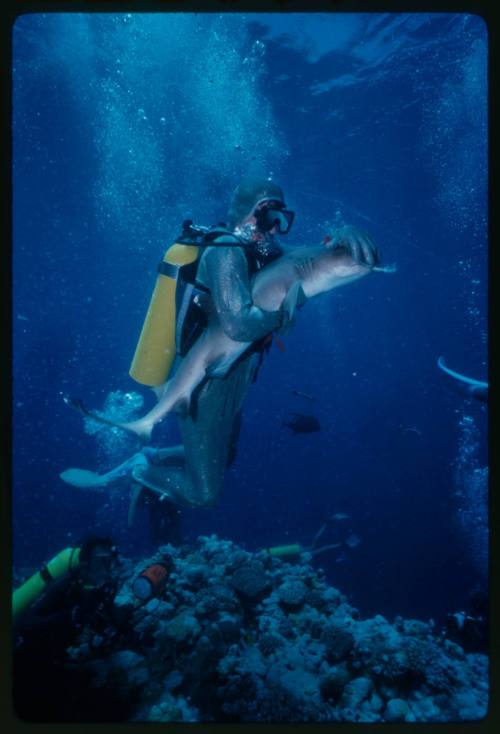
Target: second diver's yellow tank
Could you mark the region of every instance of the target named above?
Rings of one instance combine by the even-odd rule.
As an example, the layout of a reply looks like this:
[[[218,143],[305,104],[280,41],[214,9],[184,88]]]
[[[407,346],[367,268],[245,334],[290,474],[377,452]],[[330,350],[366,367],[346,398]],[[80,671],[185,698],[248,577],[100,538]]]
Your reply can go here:
[[[26,610],[42,593],[51,579],[57,579],[67,572],[72,570],[79,564],[80,548],[66,548],[49,561],[44,568],[38,571],[14,591],[12,601],[12,609],[14,618]]]
[[[129,372],[130,376],[139,383],[152,387],[160,386],[166,381],[176,355],[176,291],[179,268],[197,260],[199,253],[198,246],[175,243],[165,253],[163,260],[160,264],[156,283]]]

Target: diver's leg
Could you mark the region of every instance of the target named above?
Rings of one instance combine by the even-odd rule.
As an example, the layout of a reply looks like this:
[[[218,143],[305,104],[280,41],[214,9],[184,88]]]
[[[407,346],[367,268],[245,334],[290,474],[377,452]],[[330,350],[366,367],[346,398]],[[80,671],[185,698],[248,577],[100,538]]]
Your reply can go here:
[[[237,448],[240,434],[241,430],[242,418],[242,413],[241,408],[234,418],[232,432],[230,438],[228,454],[226,467],[229,468],[234,462],[236,458],[237,452]]]
[[[182,541],[181,530],[181,511],[179,507],[168,500],[164,500],[152,494],[148,499],[148,505],[150,520],[150,534],[151,542],[156,545],[160,545],[168,543],[175,545],[180,545]]]
[[[229,461],[234,458],[235,448],[235,438],[239,430],[238,422],[242,404],[254,377],[258,359],[254,352],[243,357],[225,378],[212,378],[203,385],[198,393],[193,412],[179,421],[184,444],[186,464],[186,475],[189,480],[187,490],[189,494],[190,503],[199,506],[212,506],[216,504],[222,490],[225,471]]]
[[[146,486],[135,483],[135,496],[134,515],[137,506],[142,506],[148,509],[149,521],[150,539],[153,544],[158,545],[169,543],[176,545],[180,545],[182,541],[181,534],[181,511],[179,507],[164,496],[166,495],[161,495]],[[129,515],[129,526],[132,524],[134,517],[130,523],[130,516]]]
[[[135,480],[175,503],[184,506],[198,507],[215,505],[222,489],[225,470],[229,460],[234,459],[234,441],[238,428],[238,417],[246,394],[255,374],[258,358],[254,353],[243,357],[226,377],[208,379],[193,397],[191,414],[179,419],[184,447],[160,450],[159,461],[153,460],[145,466],[136,466],[132,472]]]

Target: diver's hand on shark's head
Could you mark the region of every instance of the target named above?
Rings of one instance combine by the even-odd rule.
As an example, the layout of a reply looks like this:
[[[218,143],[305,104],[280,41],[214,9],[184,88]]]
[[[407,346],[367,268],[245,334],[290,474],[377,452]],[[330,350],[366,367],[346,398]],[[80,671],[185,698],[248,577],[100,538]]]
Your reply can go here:
[[[366,265],[371,268],[378,264],[379,260],[379,254],[378,249],[370,236],[365,232],[352,225],[345,225],[333,231],[330,242],[326,245],[333,248],[345,248],[356,262]]]

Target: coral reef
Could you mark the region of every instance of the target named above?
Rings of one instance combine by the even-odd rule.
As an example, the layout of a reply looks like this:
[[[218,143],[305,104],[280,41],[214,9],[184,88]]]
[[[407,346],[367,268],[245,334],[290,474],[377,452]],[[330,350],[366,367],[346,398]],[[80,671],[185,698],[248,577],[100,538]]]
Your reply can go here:
[[[123,561],[120,587],[114,601],[114,614],[108,642],[90,629],[83,629],[76,644],[67,651],[74,664],[89,665],[96,685],[118,687],[124,696],[136,696],[135,721],[295,722],[316,721],[402,722],[476,720],[486,715],[488,700],[488,662],[485,654],[466,654],[459,645],[434,632],[432,623],[396,618],[392,624],[380,615],[364,620],[339,591],[327,585],[321,572],[317,572],[305,561],[291,565],[264,552],[248,553],[229,541],[212,536],[199,538],[195,547],[163,545],[154,556],[135,565],[129,560]],[[132,594],[132,582],[147,564],[161,563],[167,556],[173,560],[173,571],[160,596],[145,603]]]

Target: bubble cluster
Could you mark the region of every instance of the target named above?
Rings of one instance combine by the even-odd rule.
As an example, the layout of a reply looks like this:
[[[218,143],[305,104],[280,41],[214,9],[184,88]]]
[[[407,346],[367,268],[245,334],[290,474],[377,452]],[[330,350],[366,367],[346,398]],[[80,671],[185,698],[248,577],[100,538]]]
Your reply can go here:
[[[80,125],[93,140],[98,170],[94,180],[86,182],[93,187],[96,217],[102,230],[138,244],[146,240],[156,242],[176,233],[178,223],[190,213],[210,223],[215,211],[225,210],[232,191],[243,175],[278,170],[286,151],[269,103],[260,90],[260,80],[265,71],[265,44],[259,40],[250,41],[244,18],[238,14],[159,13],[155,14],[57,14],[41,17],[35,22],[38,75],[57,75],[57,83],[67,96],[66,104],[74,108],[77,117],[76,136]],[[26,20],[21,32],[28,33],[32,25]]]
[[[482,577],[487,578],[488,559],[488,466],[482,467],[478,466],[479,432],[474,419],[470,416],[462,415],[458,423],[459,433],[459,443],[457,456],[454,465],[454,496],[456,511],[456,517],[469,550],[470,558],[473,562],[476,569]]]
[[[98,463],[101,470],[107,471],[125,458],[137,448],[135,439],[120,428],[104,425],[87,416],[84,420],[84,429],[87,434],[96,436],[98,456]],[[106,398],[102,410],[95,410],[96,415],[117,422],[128,422],[137,416],[143,407],[144,399],[140,394],[133,392],[124,392],[117,390],[109,393]]]
[[[424,106],[422,131],[423,151],[433,170],[437,203],[445,215],[450,229],[460,234],[467,233],[477,239],[484,240],[487,224],[486,192],[487,188],[487,46],[486,39],[477,39],[469,45],[465,35],[463,41],[466,52],[449,71],[446,82],[436,89],[436,95],[428,99]]]

